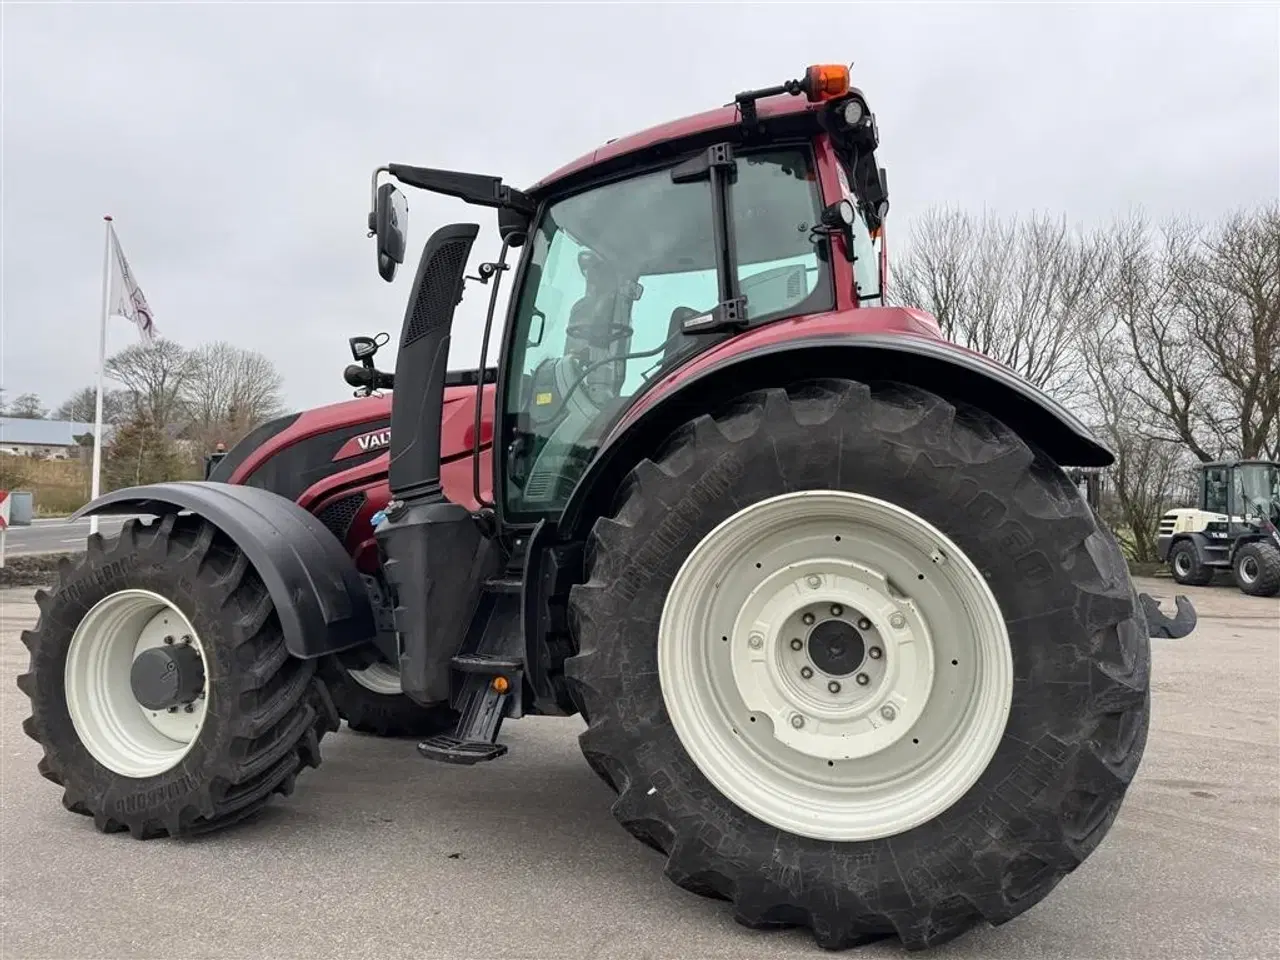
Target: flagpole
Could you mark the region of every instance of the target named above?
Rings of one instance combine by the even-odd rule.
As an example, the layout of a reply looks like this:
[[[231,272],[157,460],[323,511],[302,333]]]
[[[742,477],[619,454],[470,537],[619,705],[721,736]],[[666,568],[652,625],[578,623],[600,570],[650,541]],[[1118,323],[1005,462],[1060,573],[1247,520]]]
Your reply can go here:
[[[94,438],[91,473],[91,499],[97,499],[100,494],[100,479],[103,439],[103,401],[107,323],[109,308],[112,216],[108,215],[103,217],[106,224],[103,267],[102,294],[95,407]],[[99,519],[96,514],[90,517],[90,535],[98,533]]]

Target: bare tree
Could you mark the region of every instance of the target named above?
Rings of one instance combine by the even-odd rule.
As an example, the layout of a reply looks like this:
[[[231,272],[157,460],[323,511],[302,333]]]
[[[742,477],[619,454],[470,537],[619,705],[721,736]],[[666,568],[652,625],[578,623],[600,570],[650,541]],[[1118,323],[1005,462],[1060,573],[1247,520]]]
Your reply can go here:
[[[106,375],[125,386],[129,418],[144,419],[154,428],[164,430],[180,423],[183,418],[183,390],[195,367],[192,355],[180,345],[172,341],[160,339],[151,343],[133,344],[107,360]]]
[[[1274,205],[1252,213],[1234,213],[1201,235],[1200,242],[1174,265],[1179,298],[1187,313],[1190,329],[1200,342],[1226,414],[1216,423],[1230,452],[1248,459],[1275,452],[1280,445],[1280,206]]]
[[[13,418],[30,419],[44,419],[48,412],[41,402],[39,396],[33,393],[25,393],[18,396],[8,408],[6,415]]]
[[[1109,252],[1104,237],[1069,231],[1066,221],[1039,215],[1001,220],[988,214],[980,218],[963,211],[937,210],[925,214],[910,232],[901,260],[894,265],[894,287],[897,301],[933,313],[947,338],[1001,361],[1066,404],[1081,398],[1087,390],[1078,338],[1097,313],[1105,283]]]
[[[184,386],[183,397],[193,439],[206,447],[220,441],[231,444],[258,425],[282,412],[282,378],[271,362],[264,355],[223,342],[201,346],[192,353],[193,371]]]
[[[1124,326],[1126,345],[1142,388],[1136,393],[1149,415],[1149,435],[1182,444],[1202,462],[1229,456],[1274,456],[1280,449],[1280,212],[1274,206],[1251,214],[1233,214],[1212,230],[1188,221],[1171,221],[1154,231],[1139,213],[1113,227],[1114,266],[1108,285],[1109,306]]]
[[[1084,364],[1093,398],[1090,406],[1095,429],[1115,452],[1116,460],[1106,472],[1108,490],[1099,512],[1131,559],[1142,563],[1156,560],[1159,517],[1183,495],[1183,481],[1188,455],[1183,445],[1154,436],[1149,427],[1149,410],[1135,384],[1141,383],[1133,356],[1126,350],[1128,331],[1115,312],[1105,316],[1081,338]]]
[[[81,388],[59,406],[54,414],[54,419],[76,421],[90,423],[94,421],[96,410],[96,387],[89,386]],[[103,419],[106,424],[120,424],[126,417],[129,404],[127,395],[124,391],[103,389]]]

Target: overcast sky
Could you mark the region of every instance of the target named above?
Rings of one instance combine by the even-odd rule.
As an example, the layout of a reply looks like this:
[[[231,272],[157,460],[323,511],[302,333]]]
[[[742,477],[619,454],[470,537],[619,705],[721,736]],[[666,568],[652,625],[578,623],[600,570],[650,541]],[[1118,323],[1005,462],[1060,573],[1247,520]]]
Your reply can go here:
[[[389,286],[379,279],[364,228],[371,171],[381,163],[400,162],[496,174],[521,187],[610,138],[724,103],[739,89],[780,83],[813,62],[849,62],[878,119],[892,197],[890,236],[908,231],[912,217],[938,203],[1010,211],[1046,210],[1094,223],[1137,203],[1158,217],[1176,213],[1209,218],[1280,195],[1280,8],[1275,4],[912,5],[420,5],[6,5],[3,15],[3,275],[0,383],[8,400],[31,390],[52,407],[94,378],[105,214],[110,214],[162,334],[189,346],[220,338],[266,353],[285,377],[287,403],[300,408],[350,396],[341,378],[350,334],[398,330],[412,270]],[[472,262],[497,255],[495,220],[483,210],[409,190],[411,259],[434,227],[458,219],[483,225]],[[458,311],[451,367],[475,366],[485,293],[477,288]],[[137,340],[132,324],[116,319],[109,330],[109,352]]]

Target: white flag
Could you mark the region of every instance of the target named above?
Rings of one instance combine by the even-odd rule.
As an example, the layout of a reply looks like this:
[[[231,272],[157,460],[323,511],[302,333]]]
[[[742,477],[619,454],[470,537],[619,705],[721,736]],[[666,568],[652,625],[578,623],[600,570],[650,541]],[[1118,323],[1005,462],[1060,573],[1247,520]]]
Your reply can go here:
[[[133,321],[138,327],[142,339],[149,342],[154,340],[156,331],[152,314],[145,297],[130,268],[112,224],[110,228],[112,246],[114,253],[114,266],[113,287],[115,291],[110,312],[111,316],[120,316]]]

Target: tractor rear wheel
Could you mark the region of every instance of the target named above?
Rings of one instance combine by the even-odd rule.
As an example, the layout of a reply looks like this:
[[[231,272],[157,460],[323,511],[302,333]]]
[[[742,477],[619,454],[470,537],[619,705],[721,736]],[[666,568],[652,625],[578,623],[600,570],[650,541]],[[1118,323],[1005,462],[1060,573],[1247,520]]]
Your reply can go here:
[[[351,730],[382,737],[425,737],[451,731],[456,724],[457,714],[447,703],[425,707],[403,694],[398,669],[382,660],[360,669],[351,668],[335,656],[324,659],[321,672],[340,715]]]
[[[39,620],[21,639],[30,652],[29,671],[18,678],[18,687],[31,699],[32,713],[22,727],[45,751],[37,767],[44,777],[63,788],[63,805],[70,811],[90,816],[101,832],[127,831],[140,839],[202,832],[232,824],[258,811],[275,793],[290,794],[300,770],[320,765],[319,739],[338,726],[337,713],[311,662],[295,658],[287,651],[273,602],[256,571],[232,541],[201,517],[171,515],[147,526],[130,519],[112,542],[92,534],[85,553],[62,565],[52,591],[38,591]]]
[[[580,741],[589,764],[620,794],[612,810],[625,829],[666,855],[666,876],[687,890],[732,901],[736,920],[752,927],[809,926],[821,947],[840,948],[895,934],[909,949],[937,945],[984,921],[1002,924],[1037,903],[1096,848],[1112,824],[1144,750],[1148,725],[1149,642],[1146,625],[1119,548],[1065,474],[989,415],[955,407],[915,387],[821,380],[746,395],[728,409],[687,423],[660,455],[634,469],[614,515],[597,521],[588,549],[587,580],[570,594],[578,650],[565,671],[588,726]]]
[[[1233,577],[1238,588],[1244,593],[1251,596],[1270,597],[1280,593],[1280,549],[1264,541],[1256,541],[1242,545],[1237,551],[1233,559],[1232,568]]]
[[[1215,569],[1202,562],[1196,545],[1191,540],[1182,540],[1173,545],[1167,562],[1173,579],[1180,584],[1202,586],[1211,583]]]

